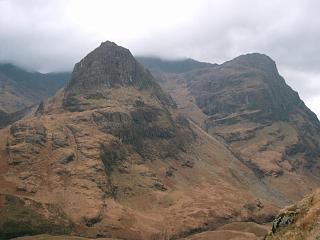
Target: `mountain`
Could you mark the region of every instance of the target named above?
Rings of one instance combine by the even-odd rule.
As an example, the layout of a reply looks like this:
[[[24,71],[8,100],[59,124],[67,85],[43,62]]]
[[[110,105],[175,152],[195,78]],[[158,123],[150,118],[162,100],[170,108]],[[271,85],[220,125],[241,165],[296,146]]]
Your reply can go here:
[[[307,108],[296,92],[291,89],[279,74],[273,60],[262,54],[248,54],[236,58],[221,65],[180,74],[167,74],[159,81],[166,90],[170,92],[186,116],[190,117],[208,133],[219,138],[231,148],[245,164],[255,171],[260,178],[277,177],[293,173],[303,172],[318,176],[320,153],[320,123],[315,114]]]
[[[299,151],[284,149],[287,145],[295,144],[302,131],[300,126],[305,127],[304,136],[300,142],[311,154],[316,154],[316,148],[311,147],[317,142],[317,119],[302,105],[285,105],[291,118],[273,116],[278,111],[277,96],[268,109],[275,113],[264,113],[264,104],[251,105],[242,103],[240,91],[248,91],[249,101],[258,101],[260,95],[249,92],[271,85],[269,78],[278,76],[273,71],[271,75],[264,73],[271,66],[246,66],[237,60],[220,65],[214,65],[177,74],[163,72],[155,77],[134,58],[128,49],[107,41],[91,52],[75,65],[70,81],[65,88],[60,90],[52,97],[42,102],[34,115],[16,122],[0,130],[0,237],[6,239],[25,235],[48,234],[68,236],[74,235],[91,238],[150,239],[204,239],[208,236],[219,236],[221,240],[234,238],[238,235],[250,239],[261,239],[267,228],[263,223],[270,222],[281,208],[298,199],[320,184],[320,179],[316,174],[317,158],[309,167],[309,158]],[[223,130],[231,134],[236,131],[252,132],[253,137],[242,138],[242,132],[231,142]],[[280,78],[271,80],[284,88],[285,97],[296,97]],[[238,104],[230,114],[230,107],[221,107],[217,97],[226,97],[226,105]],[[264,150],[258,151],[253,144],[261,144],[262,140],[273,140]],[[239,115],[237,121],[223,121],[231,114]],[[278,162],[276,157],[285,150],[287,159]],[[172,95],[167,94],[159,85],[157,81]],[[275,165],[283,171],[272,171]],[[292,114],[298,115],[293,121]],[[249,152],[254,156],[246,157]]]
[[[263,54],[254,53],[240,56],[223,64],[177,74],[170,72],[154,73],[155,77],[161,86],[170,93],[185,116],[191,119],[205,131],[227,145],[228,149],[242,162],[255,173],[262,182],[280,190],[282,194],[288,198],[299,200],[306,194],[318,187],[315,181],[319,176],[320,144],[320,124],[316,115],[309,109],[305,105],[297,93],[289,87],[279,73],[275,63],[271,58]],[[201,239],[202,235],[195,235],[196,239]],[[212,236],[204,234],[204,239]],[[220,234],[215,232],[211,234]]]
[[[165,60],[160,58],[154,57],[139,56],[135,58],[139,62],[152,71],[166,72],[169,73],[181,73],[197,69],[205,68],[208,67],[216,65],[214,64],[204,62],[200,62],[193,59],[170,60]]]
[[[285,200],[278,198],[277,191],[265,185],[261,185],[260,181],[250,169],[240,161],[221,143],[181,115],[171,97],[163,91],[148,71],[134,59],[130,51],[111,42],[105,42],[75,65],[70,82],[65,89],[58,91],[54,97],[41,103],[34,117],[21,120],[1,130],[0,153],[0,170],[1,208],[0,230],[3,238],[44,233],[55,234],[71,234],[92,237],[117,237],[127,239],[156,239],[177,238],[208,229],[236,220],[254,220],[258,222],[266,222],[281,207],[287,204]]]
[[[11,64],[0,64],[0,110],[8,114],[16,112],[36,104],[40,103],[41,100],[46,97],[51,96],[60,88],[64,86],[66,82],[70,77],[70,73],[50,73],[44,74],[37,72],[29,72]]]

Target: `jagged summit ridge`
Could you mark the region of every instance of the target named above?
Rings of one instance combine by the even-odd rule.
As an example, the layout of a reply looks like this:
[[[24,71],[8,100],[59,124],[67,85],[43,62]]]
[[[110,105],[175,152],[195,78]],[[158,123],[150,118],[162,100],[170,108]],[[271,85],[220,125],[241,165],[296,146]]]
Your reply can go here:
[[[121,97],[116,95],[114,90],[123,89],[125,95],[133,89],[144,91],[149,91],[157,101],[164,105],[174,105],[172,99],[162,91],[158,84],[154,80],[150,72],[147,70],[134,58],[129,50],[110,41],[106,41],[83,58],[80,62],[76,64],[73,71],[71,80],[65,90],[64,95],[63,104],[64,108],[73,111],[81,111],[89,108],[93,108],[110,103],[113,99],[115,103],[119,100],[124,101],[125,96]],[[133,98],[128,96],[127,101],[132,101]]]
[[[267,55],[266,54],[256,53],[250,53],[242,55],[241,55],[231,60],[224,63],[223,66],[234,66],[236,65],[256,69],[274,76],[279,75],[275,61]]]

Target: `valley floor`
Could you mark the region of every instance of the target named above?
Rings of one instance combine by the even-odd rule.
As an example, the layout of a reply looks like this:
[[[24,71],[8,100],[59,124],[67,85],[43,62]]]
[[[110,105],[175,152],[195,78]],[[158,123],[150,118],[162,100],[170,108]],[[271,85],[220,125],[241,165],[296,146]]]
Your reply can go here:
[[[234,222],[222,226],[213,231],[207,231],[199,233],[193,234],[185,238],[180,239],[182,240],[262,240],[267,235],[271,228],[271,226],[267,225],[261,225],[256,223],[250,222]],[[62,236],[40,235],[35,236],[29,236],[16,238],[16,240],[88,240],[91,238],[85,238],[73,236]],[[110,239],[116,240],[113,238],[99,238],[99,240],[112,240]]]

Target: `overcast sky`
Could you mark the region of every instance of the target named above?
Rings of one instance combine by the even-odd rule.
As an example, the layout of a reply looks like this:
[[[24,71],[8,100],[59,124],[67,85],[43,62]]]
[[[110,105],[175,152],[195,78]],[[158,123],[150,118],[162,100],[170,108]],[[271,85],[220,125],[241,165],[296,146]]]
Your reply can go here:
[[[71,70],[74,64],[103,41],[110,40],[130,49],[135,55],[155,55],[165,58],[177,58],[190,57],[199,60],[217,63],[232,59],[238,55],[251,52],[258,52],[267,54],[276,61],[281,74],[285,77],[287,83],[297,90],[308,106],[320,116],[320,0],[170,0],[33,0],[0,0],[0,62],[10,62],[29,69],[39,70],[43,72]]]

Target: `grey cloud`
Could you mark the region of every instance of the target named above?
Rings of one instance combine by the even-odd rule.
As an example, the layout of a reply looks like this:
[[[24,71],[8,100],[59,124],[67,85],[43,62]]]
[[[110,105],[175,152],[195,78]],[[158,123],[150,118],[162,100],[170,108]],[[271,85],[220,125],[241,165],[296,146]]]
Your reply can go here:
[[[0,18],[0,61],[13,63],[31,70],[50,71],[61,71],[70,70],[75,62],[86,52],[91,49],[90,42],[91,38],[73,28],[69,23],[64,21],[65,19],[64,13],[60,10],[62,5],[62,1],[50,1],[52,2],[34,0],[28,1],[10,1],[2,0],[0,4],[1,13]]]

